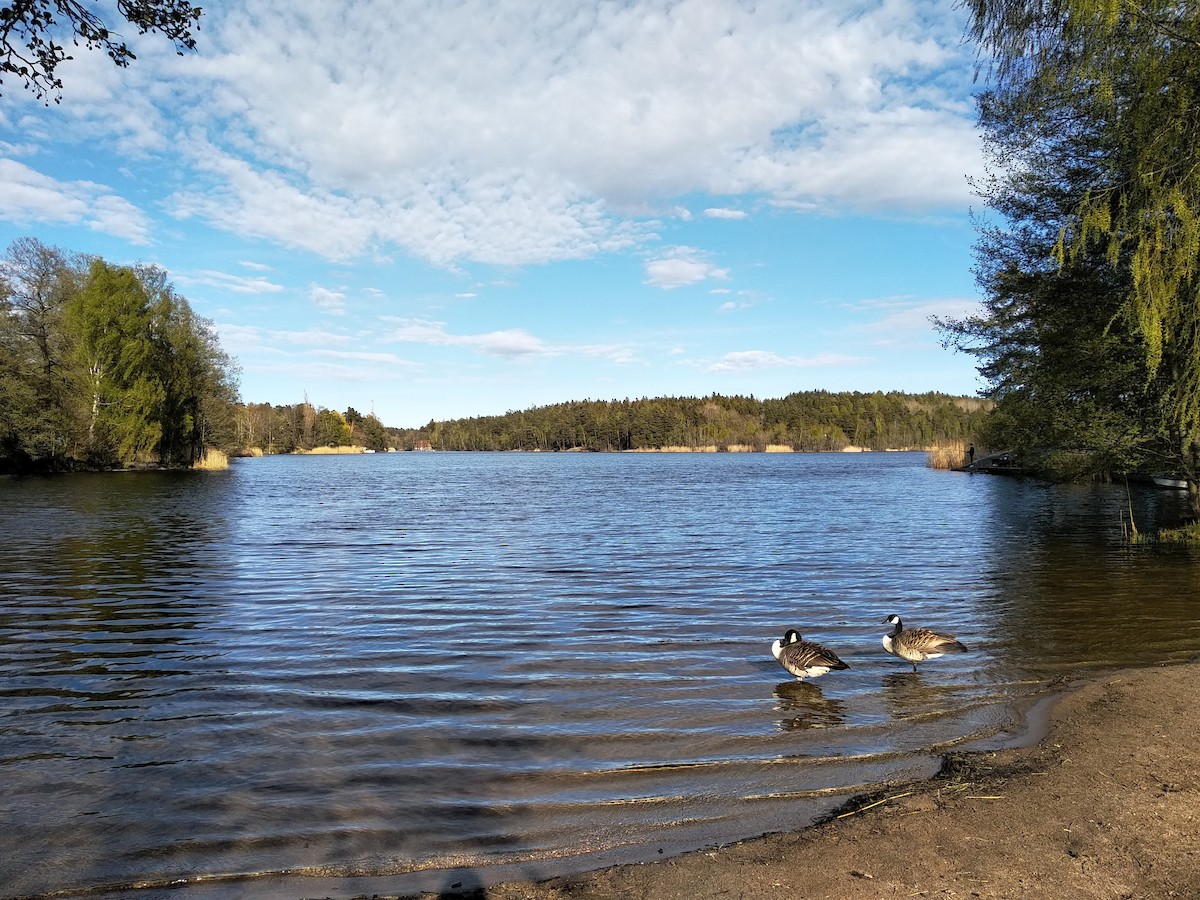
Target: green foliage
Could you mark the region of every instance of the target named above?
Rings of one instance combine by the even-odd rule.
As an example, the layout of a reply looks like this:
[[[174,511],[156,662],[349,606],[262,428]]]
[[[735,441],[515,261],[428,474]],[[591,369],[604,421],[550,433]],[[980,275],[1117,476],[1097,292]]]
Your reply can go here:
[[[155,350],[150,328],[150,316],[146,291],[132,270],[112,267],[100,260],[94,261],[83,288],[68,301],[65,311],[66,333],[73,335],[79,388],[88,401],[87,444],[90,461],[102,465],[114,465],[122,461],[144,461],[157,443],[162,433],[160,410],[165,394],[160,373],[150,365]]]
[[[236,400],[236,368],[218,345],[210,323],[196,317],[158,269],[113,267],[101,260],[69,256],[26,237],[11,245],[0,267],[0,470],[143,464],[191,465],[208,446],[227,446],[232,433],[232,407]]]
[[[327,409],[322,409],[317,412],[315,427],[315,446],[337,447],[350,445],[351,432],[350,428],[341,414],[336,411]]]
[[[366,448],[378,452],[386,451],[389,446],[389,439],[387,431],[378,418],[372,414],[362,418],[357,430],[357,441]]]
[[[1104,261],[1121,282],[1113,316],[1123,334],[1134,337],[1140,354],[1141,394],[1152,420],[1142,423],[1142,440],[1195,483],[1200,452],[1200,154],[1200,2],[1188,0],[967,0],[977,41],[990,62],[998,96],[1014,115],[1042,124],[1038,139],[1045,140],[1055,125],[1091,127],[1094,139],[1092,155],[1076,155],[1072,163],[1088,177],[1079,180],[1060,221],[1055,256],[1062,268]]]
[[[1069,110],[1043,109],[1038,116],[1025,115],[1020,106],[993,95],[981,97],[981,119],[993,163],[992,176],[979,189],[1002,223],[982,226],[976,249],[976,276],[985,296],[982,315],[940,322],[947,343],[976,356],[997,405],[979,437],[988,445],[1016,453],[1026,466],[1057,477],[1083,477],[1138,467],[1153,453],[1152,422],[1147,418],[1150,396],[1139,333],[1127,314],[1128,274],[1110,263],[1105,248],[1094,241],[1089,251],[1055,261],[1056,245],[1079,200],[1106,172],[1094,164],[1105,155],[1104,132],[1092,117],[1077,114],[1089,101],[1080,95]]]
[[[15,241],[4,258],[0,258],[0,459],[51,460],[53,467],[64,467],[76,438],[67,403],[70,388],[69,349],[62,324],[65,301],[78,286],[81,262],[27,237]]]
[[[162,420],[164,428],[158,451],[163,462],[174,465],[191,465],[201,457],[206,446],[229,448],[234,442],[233,409],[237,402],[236,365],[220,347],[212,323],[194,314],[186,300],[175,293],[164,272],[155,266],[138,269],[138,277],[150,296],[151,331],[155,342],[155,368],[161,375],[164,391]]]
[[[617,451],[715,447],[720,450],[736,446],[761,450],[772,444],[803,451],[839,450],[851,444],[877,450],[927,447],[936,441],[974,435],[990,403],[970,398],[955,398],[936,393],[913,395],[898,393],[835,393],[812,391],[761,401],[751,397],[666,398],[613,401],[576,401],[494,416],[429,423],[425,428],[393,432],[397,445],[411,449],[426,442],[435,450]]]
[[[267,403],[249,404],[237,408],[234,443],[241,448],[259,448],[268,454],[287,453],[319,447],[360,446],[379,452],[388,450],[392,441],[387,430],[374,414],[362,415],[352,407],[343,414],[321,407],[313,407],[306,401],[295,405],[273,406]]]
[[[1200,547],[1200,522],[1194,522],[1181,527],[1172,529],[1159,529],[1152,539],[1156,543],[1194,547]]]
[[[82,0],[9,0],[0,10],[0,85],[5,76],[15,76],[40,99],[52,98],[58,103],[63,84],[57,73],[58,64],[73,58],[67,53],[66,42],[104,51],[116,66],[124,68],[136,57],[122,38]],[[157,32],[168,38],[180,54],[197,46],[193,30],[198,30],[201,8],[186,0],[116,0],[118,14],[141,34]]]

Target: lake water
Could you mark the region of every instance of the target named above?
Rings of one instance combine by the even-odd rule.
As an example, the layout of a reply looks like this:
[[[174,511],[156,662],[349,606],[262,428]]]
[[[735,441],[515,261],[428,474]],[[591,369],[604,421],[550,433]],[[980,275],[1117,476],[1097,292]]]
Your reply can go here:
[[[94,896],[285,897],[393,893],[552,875],[803,826],[875,783],[932,774],[944,749],[999,745],[1023,733],[1029,704],[1080,671],[1190,659],[1200,650],[1200,555],[1124,544],[1121,514],[1131,508],[1141,528],[1183,515],[1183,493],[1111,486],[1065,487],[926,469],[923,454],[403,454],[239,460],[225,473],[150,473],[0,480],[0,896],[90,891]],[[882,619],[895,611],[909,623],[956,632],[972,652],[912,667],[881,651]],[[852,669],[798,684],[770,657],[769,644],[789,626],[837,651]]]

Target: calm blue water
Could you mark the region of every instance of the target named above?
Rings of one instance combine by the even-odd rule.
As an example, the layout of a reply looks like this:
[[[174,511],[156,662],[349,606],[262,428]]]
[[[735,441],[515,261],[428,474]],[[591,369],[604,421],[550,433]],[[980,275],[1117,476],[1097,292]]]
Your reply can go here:
[[[1131,504],[1140,527],[1182,514],[1180,493],[1109,486],[1070,488],[928,470],[922,454],[405,454],[238,460],[227,473],[128,474],[0,480],[0,897],[92,890],[99,895],[195,897],[393,894],[470,879],[537,877],[802,826],[872,784],[932,773],[944,748],[1002,742],[1024,728],[1019,710],[1056,680],[1090,668],[1190,659],[1200,648],[1200,557],[1123,545],[1120,513]],[[928,663],[919,674],[881,650],[882,620],[895,611],[910,623],[956,632],[973,652]],[[801,685],[770,657],[769,644],[789,626],[837,651],[853,668]]]

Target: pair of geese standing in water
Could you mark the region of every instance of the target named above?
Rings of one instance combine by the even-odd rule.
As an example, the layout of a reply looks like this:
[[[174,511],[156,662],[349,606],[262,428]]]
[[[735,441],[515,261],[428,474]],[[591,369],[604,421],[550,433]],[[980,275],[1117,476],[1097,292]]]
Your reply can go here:
[[[882,645],[887,652],[912,663],[914,673],[919,662],[940,657],[948,653],[966,652],[968,648],[951,635],[925,628],[905,628],[899,616],[892,614],[882,623],[891,625],[893,629],[882,637]],[[818,677],[832,670],[844,670],[850,667],[835,654],[821,645],[803,640],[799,632],[789,628],[782,639],[774,641],[771,649],[774,656],[786,670],[800,680]]]

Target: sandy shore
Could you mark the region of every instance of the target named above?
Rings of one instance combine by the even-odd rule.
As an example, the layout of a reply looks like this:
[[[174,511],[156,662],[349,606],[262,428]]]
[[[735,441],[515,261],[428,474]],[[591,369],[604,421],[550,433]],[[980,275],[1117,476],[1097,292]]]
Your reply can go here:
[[[1047,737],[1033,748],[948,757],[942,775],[930,782],[887,786],[835,819],[795,834],[772,835],[646,864],[622,866],[536,883],[508,883],[456,895],[494,900],[550,900],[554,898],[789,898],[853,900],[898,897],[1018,898],[1200,898],[1200,741],[1196,735],[1200,705],[1200,664],[1125,671],[1097,678],[1066,694],[1052,709]]]

